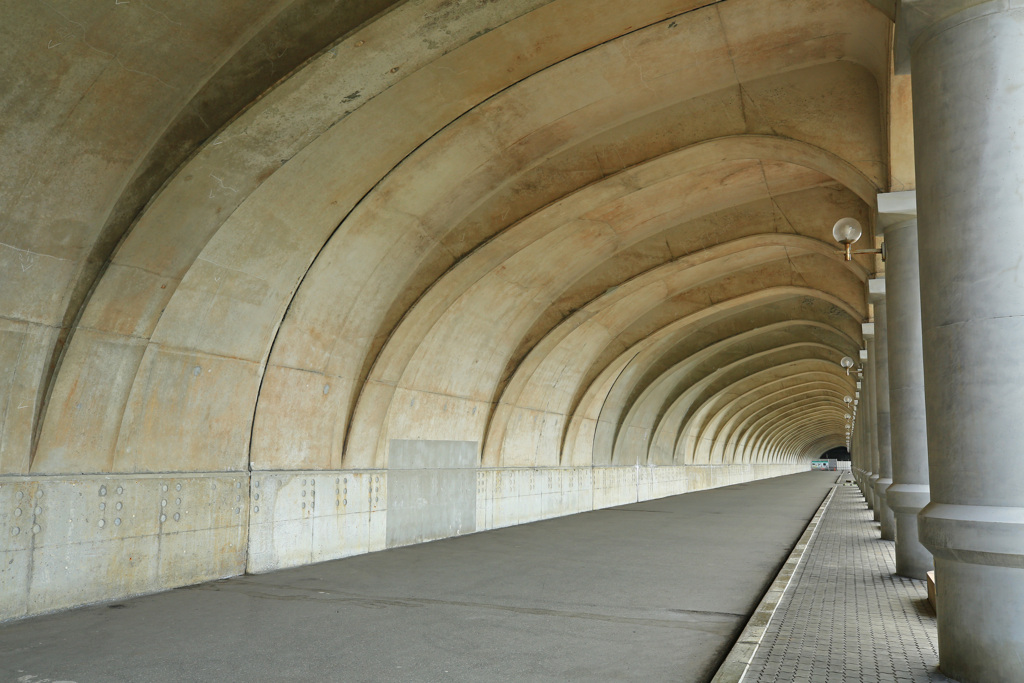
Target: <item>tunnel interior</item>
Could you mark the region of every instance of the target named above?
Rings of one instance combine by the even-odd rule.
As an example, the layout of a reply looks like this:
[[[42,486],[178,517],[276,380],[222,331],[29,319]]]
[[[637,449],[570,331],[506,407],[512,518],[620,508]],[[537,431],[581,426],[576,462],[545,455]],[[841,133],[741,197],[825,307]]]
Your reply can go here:
[[[813,458],[848,447],[848,404],[859,383],[839,363],[863,348],[862,325],[872,317],[865,283],[885,268],[875,253],[844,260],[830,230],[844,216],[859,220],[872,247],[877,193],[914,189],[908,79],[892,73],[893,3],[858,0],[651,0],[362,1],[280,0],[257,8],[235,0],[217,0],[190,7],[163,2],[5,8],[3,95],[0,249],[0,521],[9,543],[0,566],[1,620],[248,572],[261,572],[587,510],[806,470]]]

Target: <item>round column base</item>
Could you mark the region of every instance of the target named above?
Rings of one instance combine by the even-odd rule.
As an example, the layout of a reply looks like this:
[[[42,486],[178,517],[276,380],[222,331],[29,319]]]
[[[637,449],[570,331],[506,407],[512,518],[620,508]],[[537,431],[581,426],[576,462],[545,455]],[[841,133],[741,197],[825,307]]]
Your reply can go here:
[[[920,541],[933,553],[935,560],[940,660],[940,668],[947,675],[965,683],[982,683],[1002,681],[1024,681],[1024,609],[1020,609],[1024,601],[1024,508],[1012,507],[943,504],[932,502],[918,516]]]
[[[939,668],[946,675],[964,683],[992,683],[1024,680],[1024,609],[1024,569],[971,564],[948,559],[936,558],[936,583],[939,644]]]
[[[874,473],[868,478],[868,487],[871,493],[871,507],[874,513],[874,521],[880,521],[879,501],[876,486],[876,481],[880,478],[878,474]]]
[[[917,514],[894,511],[896,527],[896,541],[895,552],[896,574],[906,577],[915,579],[926,580],[928,572],[934,570],[934,561],[931,553],[920,541],[918,535],[918,523]]]
[[[892,510],[887,503],[886,498],[886,491],[892,483],[892,480],[888,478],[880,478],[875,481],[876,503],[875,509],[879,516],[878,518],[881,528],[881,539],[893,541],[896,537],[896,533],[895,518]]]
[[[886,501],[894,514],[896,522],[896,541],[895,554],[897,574],[911,578],[925,580],[927,572],[934,570],[934,561],[931,553],[920,541],[917,515],[930,501],[929,487],[925,485],[895,483],[886,490]]]

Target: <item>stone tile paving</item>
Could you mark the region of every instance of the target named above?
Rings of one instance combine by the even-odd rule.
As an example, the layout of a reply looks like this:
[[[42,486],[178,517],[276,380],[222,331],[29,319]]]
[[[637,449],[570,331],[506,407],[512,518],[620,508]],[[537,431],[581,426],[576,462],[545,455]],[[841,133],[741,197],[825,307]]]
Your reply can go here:
[[[938,671],[937,626],[927,599],[926,582],[895,576],[894,543],[880,540],[878,526],[858,489],[850,481],[840,484],[783,599],[777,609],[745,676],[742,683],[804,682],[927,683],[953,682]]]

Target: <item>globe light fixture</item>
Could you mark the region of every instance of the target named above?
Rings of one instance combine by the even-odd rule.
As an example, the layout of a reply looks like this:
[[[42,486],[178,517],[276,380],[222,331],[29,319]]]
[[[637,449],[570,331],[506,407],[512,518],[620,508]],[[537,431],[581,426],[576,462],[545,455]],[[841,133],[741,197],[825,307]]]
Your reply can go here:
[[[836,241],[845,246],[854,244],[860,239],[863,233],[862,227],[859,221],[851,217],[847,217],[839,220],[833,225],[833,236]]]
[[[854,254],[877,253],[881,253],[883,262],[885,259],[885,254],[884,243],[882,249],[877,249],[853,250],[853,244],[857,242],[863,235],[863,230],[861,224],[857,219],[850,217],[846,217],[838,220],[833,226],[832,233],[835,240],[844,247],[843,253],[846,261],[851,261]]]

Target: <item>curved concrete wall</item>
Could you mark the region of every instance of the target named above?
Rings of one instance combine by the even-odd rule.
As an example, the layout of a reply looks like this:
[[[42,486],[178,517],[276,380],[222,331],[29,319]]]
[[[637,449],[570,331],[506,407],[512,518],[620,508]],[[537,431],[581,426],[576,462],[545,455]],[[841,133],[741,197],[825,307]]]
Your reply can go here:
[[[49,70],[47,106],[22,75],[3,113],[5,141],[25,152],[7,158],[0,196],[10,220],[0,231],[0,527],[11,543],[0,551],[4,618],[248,571],[258,571],[800,470],[823,451],[845,443],[843,398],[855,389],[837,361],[859,350],[873,256],[839,259],[829,231],[837,218],[854,215],[871,231],[875,196],[890,184],[890,16],[865,0],[595,2],[590,0],[302,2],[239,14],[227,0],[173,13],[140,7],[92,8],[32,20],[25,38],[45,45],[18,58],[29,74]]]

